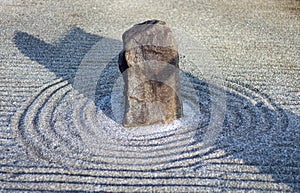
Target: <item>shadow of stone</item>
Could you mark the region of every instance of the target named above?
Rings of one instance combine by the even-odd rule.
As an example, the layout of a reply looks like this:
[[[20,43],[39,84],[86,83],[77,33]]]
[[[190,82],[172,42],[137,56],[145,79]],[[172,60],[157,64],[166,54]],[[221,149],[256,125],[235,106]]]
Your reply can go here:
[[[77,27],[74,27],[68,31],[65,37],[58,42],[54,44],[50,44],[43,41],[25,32],[16,31],[14,37],[14,41],[18,49],[26,56],[44,66],[48,68],[50,71],[55,73],[57,77],[61,77],[68,80],[72,84],[75,75],[79,65],[82,60],[86,54],[91,48],[94,44],[103,38],[99,36],[88,33]]]
[[[300,153],[300,117],[292,113],[282,109],[271,100],[268,96],[263,96],[274,107],[273,109],[261,102],[254,104],[247,98],[241,95],[226,90],[227,101],[226,105],[227,107],[222,132],[215,144],[216,147],[224,150],[227,157],[235,158],[243,160],[245,164],[254,166],[258,168],[260,174],[264,174],[271,175],[275,182],[286,184],[296,192],[300,191],[299,187]],[[66,36],[59,43],[52,45],[47,43],[25,32],[15,32],[14,41],[19,50],[26,56],[44,66],[57,75],[57,77],[66,79],[72,84],[79,65],[87,52],[99,41],[104,38],[99,36],[87,33],[79,28],[72,28]],[[98,77],[94,99],[97,108],[101,110],[109,117],[114,120],[111,102],[111,96],[114,83],[121,76],[117,64],[118,55],[109,62],[105,66]],[[191,74],[183,72],[189,79],[197,92],[200,101],[199,107],[204,114],[201,118],[199,130],[195,136],[196,142],[201,142],[203,134],[210,120],[210,111],[211,101],[207,83],[197,78]],[[201,166],[195,166],[195,172],[201,169]],[[111,40],[111,44],[116,44],[117,40]],[[250,87],[247,84],[243,87]]]
[[[95,95],[95,103],[98,108],[102,110],[104,114],[113,120],[116,121],[116,117],[115,117],[112,109],[111,98],[113,90],[114,84],[121,75],[117,64],[118,62],[118,57],[116,56],[112,61],[108,63],[102,71],[99,77],[100,77],[97,83]]]
[[[50,44],[27,33],[18,31],[15,34],[13,39],[17,47],[24,55],[46,67],[52,72],[54,72],[58,78],[62,78],[68,81],[74,88],[74,80],[77,71],[83,59],[93,46],[98,42],[105,39],[105,41],[110,43],[106,47],[108,51],[113,47],[119,44],[123,44],[119,41],[88,33],[77,27],[75,27],[70,29],[60,41],[54,44]],[[83,83],[80,85],[75,85],[78,92],[93,100],[94,100],[97,105],[106,115],[113,119],[114,119],[113,114],[111,113],[111,107],[110,98],[114,81],[121,75],[118,69],[114,66],[117,59],[117,55],[112,61],[105,65],[101,62],[93,64],[99,66],[103,65],[105,66],[99,75],[91,75],[97,77],[98,82],[96,88],[87,88],[88,82],[83,82],[87,79],[82,79]],[[95,95],[91,97],[87,94],[90,90],[89,89],[95,90]]]

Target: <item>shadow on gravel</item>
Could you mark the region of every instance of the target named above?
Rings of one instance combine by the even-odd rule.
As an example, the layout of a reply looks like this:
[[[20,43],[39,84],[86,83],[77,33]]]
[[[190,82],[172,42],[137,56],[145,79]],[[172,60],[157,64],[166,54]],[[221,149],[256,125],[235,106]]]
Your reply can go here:
[[[121,42],[108,38],[88,33],[79,28],[75,27],[70,29],[62,39],[54,44],[50,44],[31,35],[25,32],[21,32],[19,31],[15,32],[14,41],[18,49],[26,56],[47,68],[52,72],[54,72],[58,78],[62,78],[68,81],[74,88],[74,79],[82,61],[91,48],[102,40],[106,43],[102,46],[108,49],[108,51],[118,44],[122,44]],[[114,119],[111,110],[111,94],[113,86],[113,82],[121,75],[118,69],[115,65],[118,57],[116,55],[108,64],[95,58],[96,64],[94,61],[93,65],[99,65],[102,66],[101,74],[97,75],[93,71],[88,75],[96,76],[97,85],[91,89],[96,92],[91,96],[87,96],[89,89],[89,82],[83,82],[89,78],[84,77],[81,84],[76,86],[80,88],[76,89],[81,93],[94,100],[98,107],[108,116]]]
[[[300,191],[299,181],[300,177],[300,120],[299,116],[281,109],[274,103],[270,102],[276,109],[271,109],[263,103],[254,104],[248,99],[235,93],[227,92],[227,109],[223,127],[223,131],[215,144],[217,148],[221,148],[226,152],[226,156],[243,160],[246,165],[253,165],[260,170],[256,173],[271,175],[274,180],[278,183],[283,183],[292,188],[295,192]],[[84,57],[94,44],[104,39],[110,43],[109,39],[88,33],[79,28],[72,28],[61,41],[55,44],[49,44],[25,32],[15,32],[14,41],[17,47],[24,55],[46,67],[60,78],[65,78],[72,84],[79,65]],[[111,108],[111,96],[113,85],[120,75],[117,64],[117,56],[107,63],[106,63],[97,81],[96,92],[94,100],[100,109],[113,119]],[[186,73],[197,91],[200,98],[200,108],[207,111],[207,119],[202,120],[201,128],[208,124],[209,118],[210,99],[207,90],[207,84],[190,74]],[[201,130],[194,138],[201,141]],[[265,181],[258,179],[251,179],[251,181],[263,183]],[[194,166],[196,172],[201,170],[201,166]],[[117,40],[111,40],[111,44],[116,44]],[[266,95],[265,99],[271,101]],[[237,170],[236,174],[240,174]]]
[[[26,56],[33,60],[46,67],[52,72],[53,72],[60,78],[68,79],[70,83],[72,83],[77,70],[80,63],[86,54],[91,48],[94,44],[103,38],[99,36],[87,33],[79,28],[72,28],[60,41],[53,44],[47,43],[25,32],[21,32],[19,31],[15,32],[14,41],[19,50]]]

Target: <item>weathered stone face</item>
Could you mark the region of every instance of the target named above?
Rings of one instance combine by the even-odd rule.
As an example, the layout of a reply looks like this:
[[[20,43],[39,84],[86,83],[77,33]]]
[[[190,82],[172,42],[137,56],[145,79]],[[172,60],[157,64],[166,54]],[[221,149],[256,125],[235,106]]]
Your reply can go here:
[[[177,45],[170,29],[166,26],[164,21],[152,20],[139,24],[135,25],[123,34],[123,38],[124,48],[119,55],[119,68],[123,75],[125,86],[124,90],[125,100],[125,108],[123,125],[128,127],[132,126],[147,125],[158,123],[168,123],[183,116],[180,90],[178,56]]]

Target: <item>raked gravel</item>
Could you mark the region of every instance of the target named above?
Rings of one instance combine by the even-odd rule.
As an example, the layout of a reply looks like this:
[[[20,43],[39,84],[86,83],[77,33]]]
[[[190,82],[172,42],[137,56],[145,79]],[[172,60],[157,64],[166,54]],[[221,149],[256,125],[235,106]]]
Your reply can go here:
[[[186,1],[138,0],[71,1],[3,0],[0,5],[0,192],[59,191],[118,192],[300,192],[300,186],[300,41],[300,2],[296,0],[241,1],[193,0]],[[185,118],[166,126],[158,125],[148,133],[145,128],[125,129],[120,124],[122,108],[120,75],[117,65],[117,55],[122,47],[121,35],[129,27],[149,19],[157,19],[165,21],[177,34],[178,42],[181,46],[180,61]]]

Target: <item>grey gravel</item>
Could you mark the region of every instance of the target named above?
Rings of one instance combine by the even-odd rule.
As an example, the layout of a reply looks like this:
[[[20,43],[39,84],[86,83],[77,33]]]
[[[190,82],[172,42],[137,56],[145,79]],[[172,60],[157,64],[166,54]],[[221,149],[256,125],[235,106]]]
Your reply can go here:
[[[165,192],[300,192],[300,80],[299,26],[300,2],[296,0],[242,1],[160,1],[99,1],[69,1],[5,0],[0,3],[0,186],[0,192],[53,191]],[[120,103],[114,100],[118,93],[120,73],[117,68],[117,55],[122,48],[121,35],[128,27],[149,19],[164,20],[176,32],[179,46],[181,75],[189,81],[183,82],[183,94],[186,98],[185,119],[166,126],[158,126],[154,133],[143,133],[143,128],[136,134],[123,128],[116,117]]]

